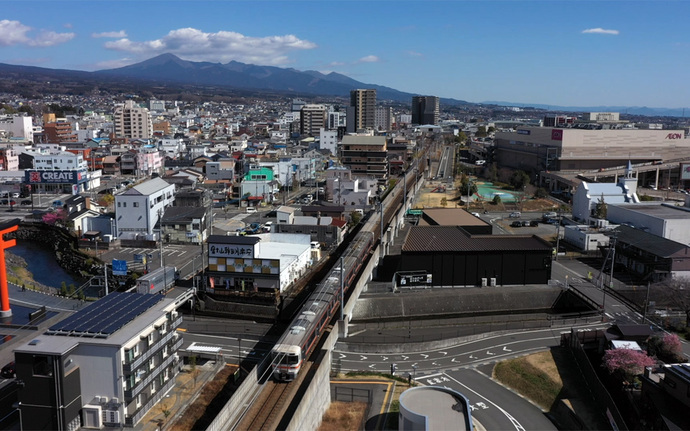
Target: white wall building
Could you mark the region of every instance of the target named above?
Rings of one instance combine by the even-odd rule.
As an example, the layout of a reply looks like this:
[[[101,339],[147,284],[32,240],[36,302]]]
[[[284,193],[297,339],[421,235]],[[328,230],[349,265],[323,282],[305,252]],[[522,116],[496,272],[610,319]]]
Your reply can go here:
[[[82,155],[65,151],[51,152],[46,152],[26,151],[25,153],[34,157],[34,169],[39,170],[86,170],[88,166]]]
[[[28,116],[22,116],[15,115],[11,116],[6,116],[0,117],[0,130],[3,130],[9,133],[13,137],[22,137],[31,142],[33,142],[34,136],[34,131],[32,121],[32,117]]]
[[[336,130],[326,130],[322,128],[320,131],[320,135],[319,148],[322,150],[329,150],[332,155],[337,155],[338,141],[338,135]]]
[[[680,207],[672,204],[648,202],[644,202],[636,204],[616,204],[608,205],[607,210],[607,219],[613,223],[620,224],[624,223],[652,234],[683,244],[690,245],[690,208],[686,207]]]
[[[159,148],[164,154],[164,156],[169,157],[173,159],[177,158],[180,154],[186,151],[186,146],[183,139],[177,139],[163,138],[158,143]]]
[[[115,196],[116,229],[118,239],[143,239],[152,240],[158,237],[158,233],[154,234],[154,229],[163,213],[165,208],[172,205],[174,201],[175,186],[159,178],[155,178],[130,188]]]

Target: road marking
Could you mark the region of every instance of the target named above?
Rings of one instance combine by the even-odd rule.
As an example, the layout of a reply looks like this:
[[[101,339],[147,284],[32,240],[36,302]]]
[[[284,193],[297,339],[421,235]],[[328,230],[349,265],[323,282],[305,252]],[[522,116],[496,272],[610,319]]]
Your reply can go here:
[[[455,382],[461,386],[465,388],[479,397],[485,400],[494,406],[502,412],[511,422],[517,431],[525,431],[525,428],[511,415],[505,410],[495,403],[490,400],[459,381],[451,376],[447,376],[447,378]]]
[[[362,360],[362,361],[367,359],[367,356],[361,355],[360,356],[360,360]]]
[[[439,351],[441,352],[437,352],[445,356],[446,355],[449,353],[445,351]]]
[[[506,348],[508,347],[504,346],[503,349],[503,351],[510,352],[512,352],[512,350]]]
[[[495,353],[490,352],[492,351],[487,351],[486,354],[492,356],[496,355],[495,354]]]
[[[428,354],[419,354],[425,359],[426,359],[430,356]]]
[[[383,362],[385,362],[389,359],[388,358],[387,356],[383,356],[382,359]]]
[[[348,356],[341,353],[339,355],[340,360],[341,359],[345,358]]]
[[[403,355],[402,354],[402,359],[406,361],[407,360],[409,359],[409,356]]]

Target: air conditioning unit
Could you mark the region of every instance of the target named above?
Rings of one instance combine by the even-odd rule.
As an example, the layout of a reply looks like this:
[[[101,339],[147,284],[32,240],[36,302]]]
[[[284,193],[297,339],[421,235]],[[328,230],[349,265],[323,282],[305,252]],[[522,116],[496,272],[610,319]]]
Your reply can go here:
[[[495,277],[490,279],[490,285],[491,287],[495,287],[496,285],[496,279]]]
[[[487,287],[487,278],[482,278],[481,281],[481,287]]]
[[[120,412],[117,410],[105,410],[103,411],[102,412],[102,421],[104,424],[115,425],[119,425],[120,423]]]
[[[102,411],[100,406],[91,405],[87,404],[82,409],[82,422],[84,428],[96,429],[100,429],[103,427],[102,418]]]

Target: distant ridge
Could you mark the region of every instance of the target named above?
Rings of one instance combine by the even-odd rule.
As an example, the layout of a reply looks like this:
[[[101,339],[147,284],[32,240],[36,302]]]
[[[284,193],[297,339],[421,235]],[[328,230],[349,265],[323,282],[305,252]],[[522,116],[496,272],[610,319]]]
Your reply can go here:
[[[174,82],[190,84],[224,86],[248,90],[265,90],[289,92],[314,96],[330,96],[349,97],[350,90],[358,88],[377,89],[377,99],[410,103],[414,94],[403,92],[384,86],[359,82],[344,75],[336,73],[323,74],[317,71],[300,71],[290,68],[281,68],[270,66],[260,66],[232,61],[228,63],[195,62],[183,60],[172,54],[162,54],[145,61],[124,67],[93,72],[101,76],[114,76],[149,80],[163,82]],[[466,104],[467,102],[450,99],[443,99],[450,104]]]

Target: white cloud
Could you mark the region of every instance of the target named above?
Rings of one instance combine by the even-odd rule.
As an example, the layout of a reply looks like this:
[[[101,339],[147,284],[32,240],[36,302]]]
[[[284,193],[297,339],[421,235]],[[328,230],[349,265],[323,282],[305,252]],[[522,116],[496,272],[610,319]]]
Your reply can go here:
[[[601,34],[618,35],[620,31],[616,30],[599,28],[592,28],[590,29],[586,29],[581,32],[584,34]]]
[[[334,67],[344,66],[347,63],[334,61],[329,63],[325,66]]]
[[[191,61],[208,61],[225,63],[233,60],[255,64],[272,65],[279,65],[289,63],[289,59],[286,55],[287,51],[312,49],[318,46],[310,41],[302,40],[293,35],[259,37],[248,37],[236,32],[222,31],[214,33],[208,33],[192,28],[184,28],[171,31],[160,39],[139,42],[130,40],[126,38],[105,43],[105,47],[112,50],[130,53],[140,57],[151,57],[165,53],[171,53]]]
[[[404,52],[406,53],[406,54],[413,57],[421,57],[424,55],[420,53],[413,51],[409,50]]]
[[[119,31],[104,32],[98,33],[92,33],[91,37],[96,38],[126,38],[127,34],[123,29]]]
[[[32,28],[23,24],[18,21],[6,20],[0,20],[0,46],[9,46],[22,44],[34,47],[47,47],[52,46],[69,41],[75,37],[75,33],[59,33],[51,31],[42,31],[33,39],[26,34],[33,30]]]
[[[48,47],[56,45],[67,42],[75,37],[75,33],[58,33],[51,31],[43,31],[34,39],[29,41],[28,45],[36,47]]]
[[[369,55],[364,57],[363,57],[358,60],[357,59],[357,63],[369,63],[380,62],[380,58],[374,55]]]

